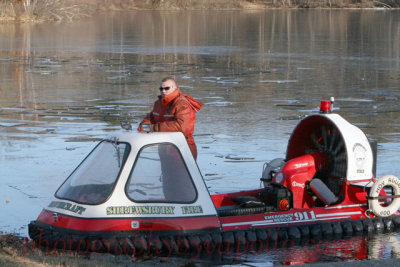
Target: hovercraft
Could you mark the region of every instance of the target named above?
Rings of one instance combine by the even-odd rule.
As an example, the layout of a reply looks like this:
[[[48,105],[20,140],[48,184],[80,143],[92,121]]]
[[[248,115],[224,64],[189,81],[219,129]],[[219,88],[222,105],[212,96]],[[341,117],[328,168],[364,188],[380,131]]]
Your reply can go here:
[[[338,115],[331,112],[332,101],[321,101],[320,112],[306,117],[298,123],[290,137],[285,159],[276,159],[264,164],[261,180],[263,187],[252,190],[210,195],[194,158],[183,134],[177,132],[151,133],[121,132],[106,138],[98,144],[57,190],[52,201],[42,211],[36,220],[29,223],[29,235],[38,246],[57,249],[100,252],[135,254],[164,251],[212,250],[218,247],[255,242],[292,240],[392,230],[400,225],[400,179],[391,174],[375,179],[376,146],[372,145],[362,131]]]

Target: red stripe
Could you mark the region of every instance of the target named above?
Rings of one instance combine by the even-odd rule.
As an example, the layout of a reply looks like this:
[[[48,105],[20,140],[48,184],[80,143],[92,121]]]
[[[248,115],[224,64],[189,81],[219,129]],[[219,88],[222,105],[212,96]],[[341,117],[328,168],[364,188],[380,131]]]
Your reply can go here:
[[[73,217],[57,213],[58,219],[55,223],[53,213],[45,210],[43,210],[36,220],[46,224],[73,230],[88,231],[122,231],[126,230],[133,231],[157,231],[180,230],[194,230],[199,229],[220,228],[220,223],[217,216],[208,216],[185,218],[186,217],[176,218],[149,218],[145,219],[139,218],[114,218],[106,219],[102,218],[96,219],[90,219]],[[136,229],[132,229],[132,221],[138,221],[140,227]]]

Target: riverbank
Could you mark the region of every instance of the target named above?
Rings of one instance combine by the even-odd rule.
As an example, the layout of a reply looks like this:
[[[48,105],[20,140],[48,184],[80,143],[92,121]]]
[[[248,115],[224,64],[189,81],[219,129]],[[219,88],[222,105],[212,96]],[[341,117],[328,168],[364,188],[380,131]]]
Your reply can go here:
[[[196,266],[191,260],[175,262],[172,259],[148,256],[142,256],[137,258],[124,255],[116,256],[117,255],[95,253],[87,254],[80,254],[75,252],[63,253],[58,253],[53,251],[48,253],[44,250],[38,249],[31,240],[22,238],[12,234],[0,234],[0,266],[31,267],[56,266],[83,266],[92,267],[131,266]]]
[[[0,234],[0,266],[18,267],[69,266],[105,267],[118,266],[139,266],[143,267],[152,266],[179,266],[188,267],[203,266],[203,263],[196,263],[188,259],[183,259],[178,262],[173,259],[148,256],[143,256],[138,258],[127,256],[118,256],[107,254],[94,253],[89,255],[84,255],[72,252],[66,253],[60,253],[54,252],[48,253],[35,247],[30,240],[21,238],[15,235],[9,234]],[[397,266],[400,262],[400,258],[392,258],[388,259],[359,260],[340,262],[323,262],[304,264],[297,264],[303,266],[315,267],[334,266]],[[286,265],[275,262],[275,266]],[[209,261],[205,266],[210,264]]]
[[[93,15],[94,13],[112,10],[183,10],[208,9],[257,9],[280,8],[400,8],[400,0],[266,0],[268,1],[260,0],[80,0],[9,0],[0,0],[0,21],[14,21],[31,22],[54,21],[72,21]]]

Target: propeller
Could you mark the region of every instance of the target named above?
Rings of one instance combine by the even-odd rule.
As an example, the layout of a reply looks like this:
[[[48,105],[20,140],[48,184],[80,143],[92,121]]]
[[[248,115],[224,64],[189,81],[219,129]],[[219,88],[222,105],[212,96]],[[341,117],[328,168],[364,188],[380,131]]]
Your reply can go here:
[[[311,134],[311,138],[312,144],[315,150],[319,152],[323,152],[327,154],[329,160],[328,165],[328,169],[325,171],[328,176],[332,176],[336,177],[341,178],[346,176],[347,164],[347,157],[346,148],[343,139],[337,129],[337,128],[332,125],[323,124],[320,128],[318,134],[318,130]]]

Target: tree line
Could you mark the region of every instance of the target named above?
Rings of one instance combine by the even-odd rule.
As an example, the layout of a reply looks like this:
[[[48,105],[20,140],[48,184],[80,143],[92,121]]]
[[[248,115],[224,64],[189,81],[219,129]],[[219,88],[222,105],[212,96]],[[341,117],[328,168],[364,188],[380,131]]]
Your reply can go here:
[[[179,10],[202,9],[256,9],[279,8],[400,8],[400,0],[0,0],[0,20],[19,21],[71,21],[93,15],[94,13],[109,10]]]

